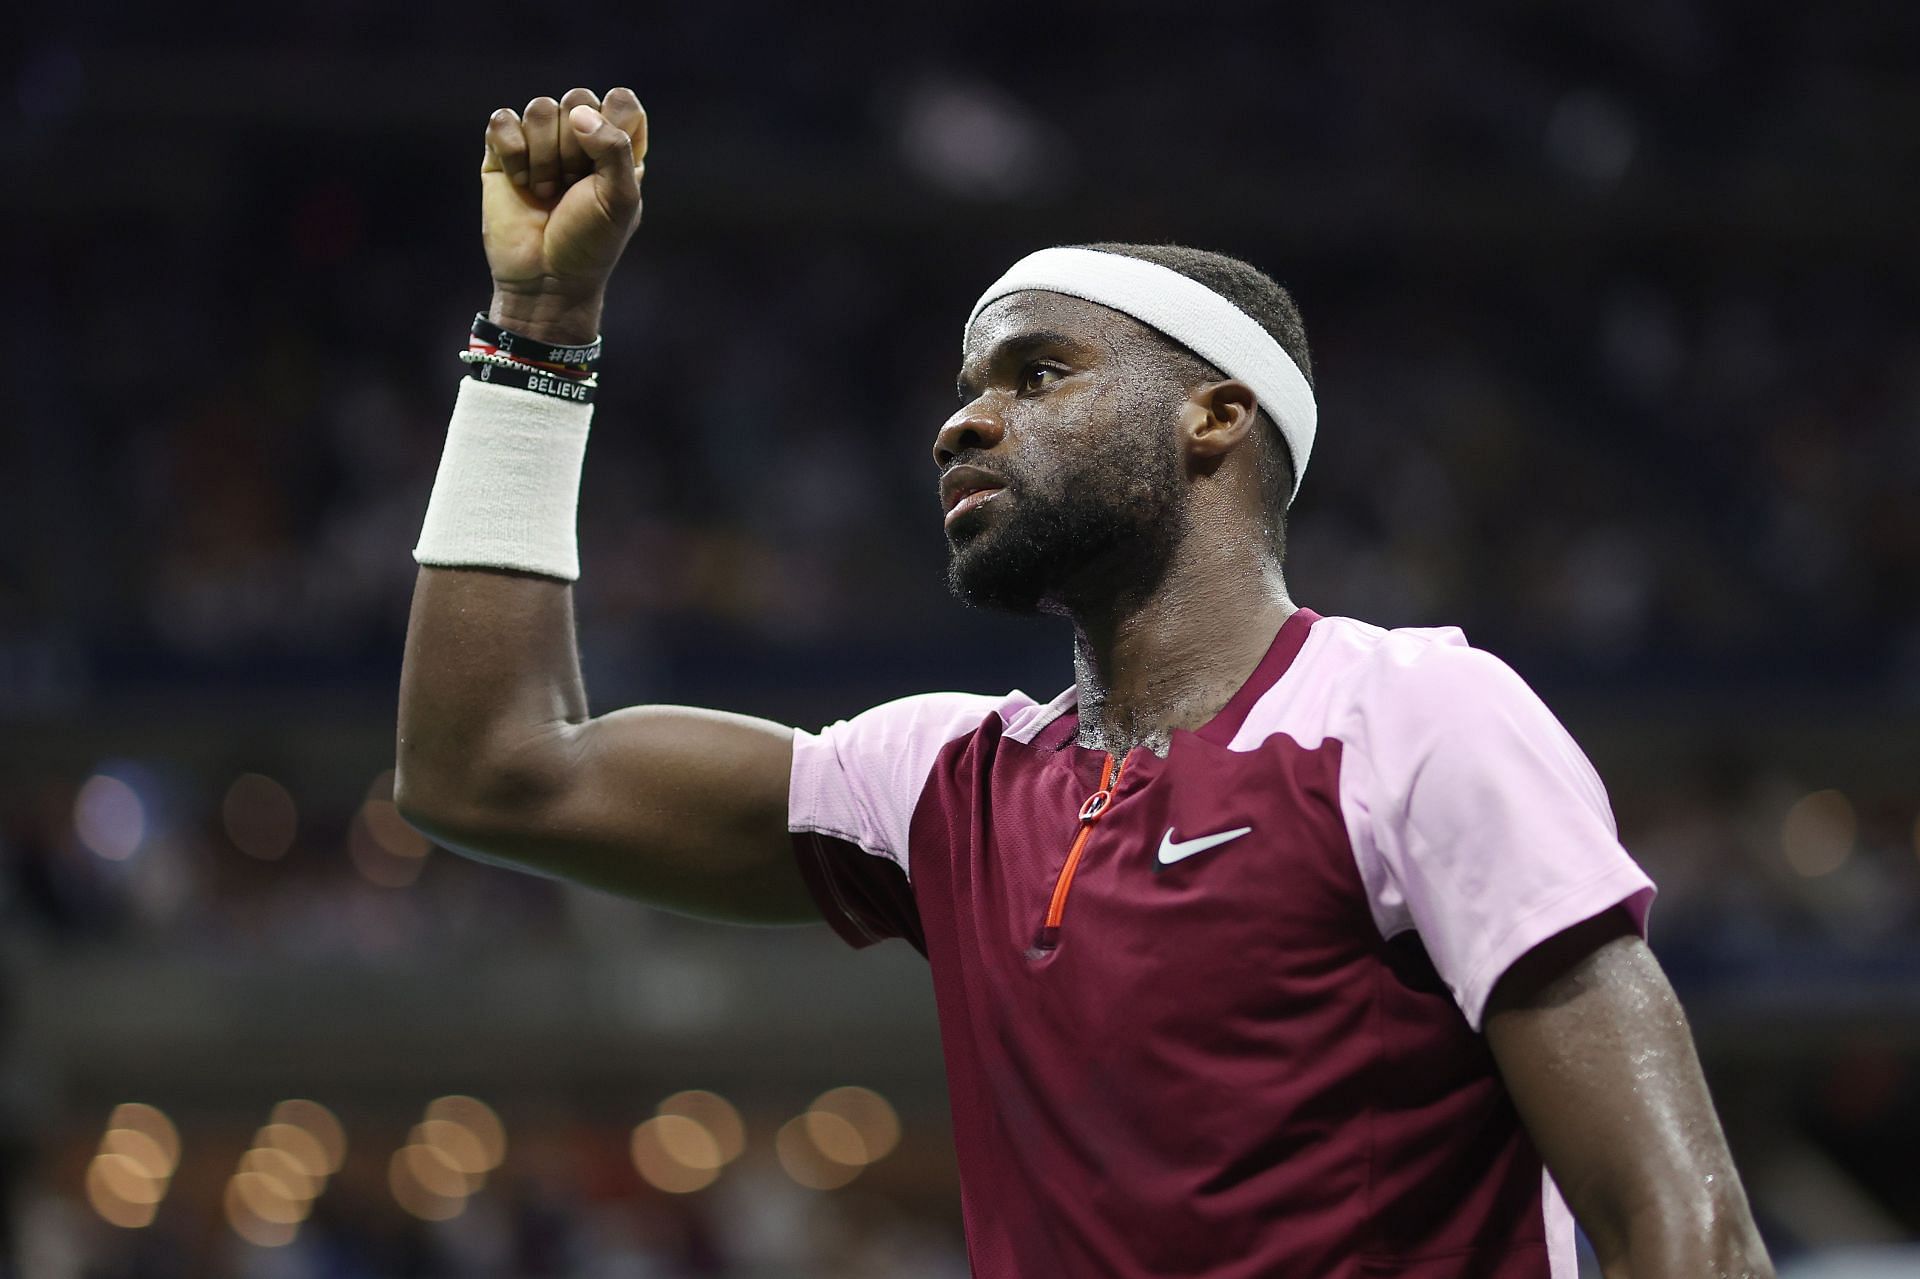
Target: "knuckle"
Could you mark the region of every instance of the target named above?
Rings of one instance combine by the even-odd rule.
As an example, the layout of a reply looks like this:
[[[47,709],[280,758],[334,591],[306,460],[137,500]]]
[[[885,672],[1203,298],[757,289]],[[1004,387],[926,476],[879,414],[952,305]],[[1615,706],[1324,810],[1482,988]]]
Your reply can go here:
[[[556,100],[552,97],[542,96],[533,99],[528,103],[525,113],[527,116],[557,114],[559,108]]]

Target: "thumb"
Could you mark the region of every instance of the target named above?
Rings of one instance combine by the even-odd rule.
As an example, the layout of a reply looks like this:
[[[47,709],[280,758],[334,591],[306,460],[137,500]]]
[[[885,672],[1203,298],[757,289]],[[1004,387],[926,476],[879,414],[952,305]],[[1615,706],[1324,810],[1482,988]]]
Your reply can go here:
[[[578,139],[583,151],[593,162],[597,179],[612,200],[622,207],[630,207],[638,201],[638,183],[633,162],[631,137],[591,107],[579,104],[569,113],[568,122]]]

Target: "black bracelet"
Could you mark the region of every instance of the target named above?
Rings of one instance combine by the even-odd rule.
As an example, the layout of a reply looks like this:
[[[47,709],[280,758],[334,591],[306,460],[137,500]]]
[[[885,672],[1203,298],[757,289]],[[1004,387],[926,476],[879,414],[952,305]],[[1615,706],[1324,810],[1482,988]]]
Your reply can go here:
[[[478,381],[508,386],[579,404],[591,404],[597,387],[597,379],[569,377],[530,365],[476,361],[468,363],[467,376]]]
[[[589,373],[602,356],[602,338],[596,337],[591,343],[583,345],[557,346],[505,329],[490,321],[484,313],[476,313],[471,333],[475,339],[519,360],[574,366]]]

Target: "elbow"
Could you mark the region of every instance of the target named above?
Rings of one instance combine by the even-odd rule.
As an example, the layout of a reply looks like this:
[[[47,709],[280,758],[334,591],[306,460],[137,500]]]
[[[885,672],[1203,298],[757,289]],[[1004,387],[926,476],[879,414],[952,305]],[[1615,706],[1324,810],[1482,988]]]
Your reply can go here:
[[[456,807],[457,788],[448,786],[445,779],[418,765],[409,766],[403,758],[396,766],[394,778],[394,805],[399,814],[408,824],[430,838],[443,840],[449,833]]]
[[[395,768],[394,803],[401,818],[436,842],[459,848],[481,847],[537,824],[539,812],[559,791],[559,770],[546,760],[526,756],[501,758],[477,750],[459,762],[413,759],[403,747]]]

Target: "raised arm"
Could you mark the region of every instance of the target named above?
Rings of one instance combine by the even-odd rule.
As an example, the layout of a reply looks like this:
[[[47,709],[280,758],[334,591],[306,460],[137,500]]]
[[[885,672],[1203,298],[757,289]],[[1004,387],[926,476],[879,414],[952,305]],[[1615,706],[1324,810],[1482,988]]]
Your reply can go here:
[[[1775,1274],[1759,1237],[1701,1073],[1686,1020],[1661,969],[1623,911],[1612,911],[1566,931],[1525,955],[1496,985],[1488,1006],[1484,1031],[1515,1104],[1537,1148],[1594,1246],[1607,1279],[1770,1279]]]
[[[454,470],[466,463],[450,446],[435,493],[456,532],[441,528],[418,576],[402,670],[398,726],[396,800],[404,816],[441,842],[475,856],[596,885],[690,913],[759,923],[818,918],[791,855],[786,820],[792,732],[767,720],[687,708],[651,705],[590,717],[578,663],[568,570],[511,544],[539,539],[492,514],[545,502],[577,482],[577,463],[555,463],[567,450],[541,440],[535,430],[518,462],[474,486],[480,497],[459,497]],[[638,222],[647,119],[633,93],[623,87],[601,101],[585,89],[530,102],[523,116],[502,108],[489,121],[481,175],[484,243],[495,283],[490,319],[505,329],[551,344],[584,344],[596,338],[607,279]],[[530,391],[492,385],[481,389],[510,414],[525,406],[527,423],[558,412]],[[550,524],[571,561],[571,505]],[[584,437],[586,408],[566,404]],[[527,489],[502,493],[501,474]]]

